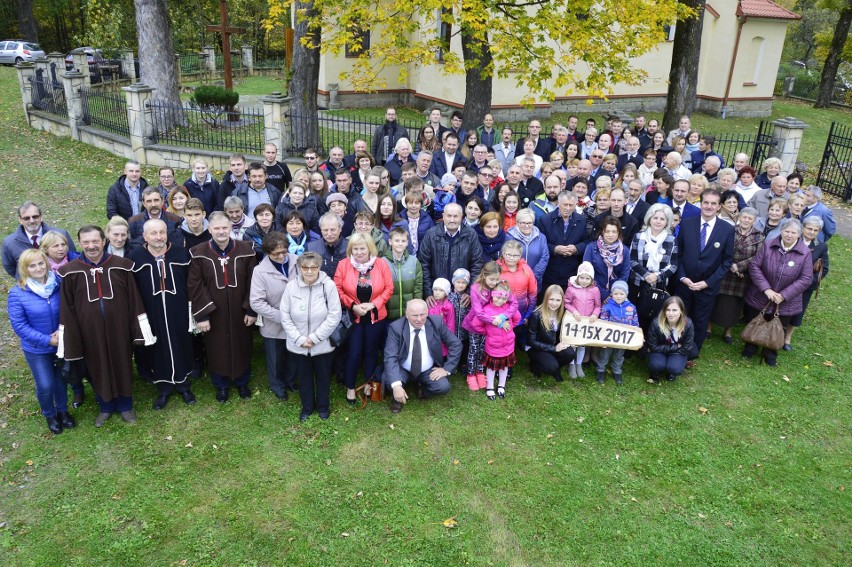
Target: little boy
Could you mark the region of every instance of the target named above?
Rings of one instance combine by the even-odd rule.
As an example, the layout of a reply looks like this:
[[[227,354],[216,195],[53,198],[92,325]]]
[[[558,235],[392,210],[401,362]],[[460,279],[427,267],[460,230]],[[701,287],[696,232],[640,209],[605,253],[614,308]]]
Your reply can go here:
[[[628,299],[628,286],[626,282],[619,280],[611,284],[611,292],[610,296],[601,308],[600,320],[634,326],[639,326],[637,311],[635,307]],[[623,382],[622,373],[625,351],[624,349],[606,347],[599,350],[598,356],[596,382],[603,385],[607,364],[612,360],[612,370],[614,375],[615,383],[620,386]]]
[[[390,231],[389,236],[390,245],[384,256],[390,268],[394,284],[394,291],[386,305],[389,322],[404,316],[408,301],[415,299],[423,299],[423,276],[421,262],[413,255],[409,254],[408,249],[409,238],[406,229],[401,227],[395,227]]]

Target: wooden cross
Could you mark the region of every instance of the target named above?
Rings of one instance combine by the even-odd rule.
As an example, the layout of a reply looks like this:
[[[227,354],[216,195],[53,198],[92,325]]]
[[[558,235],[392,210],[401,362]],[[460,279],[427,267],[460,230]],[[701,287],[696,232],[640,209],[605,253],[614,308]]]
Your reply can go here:
[[[222,36],[222,44],[224,69],[223,70],[225,86],[229,90],[233,89],[231,60],[230,43],[230,35],[244,32],[244,28],[230,27],[229,24],[228,7],[227,0],[220,0],[219,4],[220,10],[220,25],[216,26],[212,25],[205,26],[208,31],[220,32]]]

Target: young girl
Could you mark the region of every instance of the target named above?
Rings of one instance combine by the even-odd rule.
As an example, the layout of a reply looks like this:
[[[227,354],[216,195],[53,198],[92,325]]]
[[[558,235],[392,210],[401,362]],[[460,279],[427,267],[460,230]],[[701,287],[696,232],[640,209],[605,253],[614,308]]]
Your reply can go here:
[[[496,262],[490,261],[484,265],[475,283],[471,286],[470,297],[471,303],[469,313],[465,316],[462,325],[469,333],[469,347],[467,361],[468,370],[467,381],[469,388],[474,391],[486,387],[486,379],[482,361],[486,327],[495,323],[496,318],[483,313],[483,309],[491,300],[491,294],[501,280],[500,267]],[[518,312],[517,301],[510,292],[510,300],[504,312],[510,318]]]
[[[432,294],[435,300],[434,305],[428,309],[428,314],[441,316],[445,325],[451,332],[455,333],[455,309],[448,297],[450,293],[451,287],[450,282],[444,278],[438,278],[433,282],[432,289]],[[448,351],[446,345],[443,345],[443,355],[447,357]]]
[[[501,213],[503,217],[503,230],[507,232],[510,229],[516,225],[516,216],[520,208],[520,196],[514,191],[510,191],[504,199]]]
[[[600,291],[594,283],[594,268],[590,262],[585,261],[579,266],[577,275],[570,278],[565,292],[564,301],[564,308],[573,314],[575,320],[580,321],[580,317],[589,317],[591,322],[597,320],[601,310],[601,300]],[[569,365],[569,377],[573,379],[585,376],[582,368],[582,364],[586,351],[585,347],[577,347],[574,364]]]
[[[454,309],[454,330],[456,337],[462,341],[464,347],[469,335],[462,325],[464,318],[470,310],[469,303],[465,308],[461,304],[461,298],[468,293],[468,289],[470,282],[470,272],[463,268],[459,268],[452,274],[452,288],[448,296],[448,298]]]
[[[621,279],[612,284],[610,296],[602,307],[600,319],[606,321],[634,326],[639,326],[638,316],[636,308],[628,299],[628,284]],[[612,367],[615,383],[620,386],[623,382],[622,371],[625,349],[607,347],[600,350],[598,357],[596,380],[599,384],[603,384],[606,370],[607,363],[612,360]]]
[[[556,382],[562,382],[561,367],[573,365],[575,349],[566,343],[561,341],[560,332],[561,321],[564,314],[563,298],[564,294],[562,288],[557,285],[551,285],[545,292],[543,301],[529,318],[528,344],[530,348],[528,352],[530,363],[530,371],[537,376],[544,374],[553,376]]]
[[[495,373],[500,377],[496,393],[501,398],[505,398],[505,387],[510,368],[516,364],[514,327],[520,323],[520,315],[517,309],[509,307],[509,302],[513,295],[509,286],[505,281],[501,280],[491,292],[490,303],[483,306],[481,313],[492,319],[491,324],[485,326],[485,335],[483,365],[486,370],[486,394],[489,400],[496,400],[494,385]]]
[[[672,296],[665,301],[657,318],[653,321],[646,338],[646,344],[648,348],[648,364],[650,372],[649,382],[658,383],[661,374],[665,372],[667,381],[674,381],[685,369],[688,357],[694,354],[694,326],[685,313],[685,307],[682,299],[677,296]]]

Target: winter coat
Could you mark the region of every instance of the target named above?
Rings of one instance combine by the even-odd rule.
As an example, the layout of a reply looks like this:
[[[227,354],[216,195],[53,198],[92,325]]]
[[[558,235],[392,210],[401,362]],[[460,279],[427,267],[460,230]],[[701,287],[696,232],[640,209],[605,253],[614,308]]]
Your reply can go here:
[[[249,302],[251,307],[262,319],[263,324],[260,328],[261,337],[283,339],[287,338],[286,333],[281,325],[282,319],[280,307],[283,294],[291,276],[295,276],[295,258],[291,257],[288,262],[288,275],[284,274],[274,267],[270,259],[266,257],[256,266],[252,274]]]
[[[379,164],[384,164],[388,157],[394,150],[398,140],[404,138],[409,139],[408,131],[404,127],[396,121],[392,123],[385,122],[374,130],[371,147],[371,152],[373,156]]]
[[[433,306],[428,309],[428,314],[433,315],[440,316],[448,330],[455,334],[455,311],[453,305],[449,299],[447,298],[436,302]],[[448,349],[446,345],[442,345],[442,353],[445,358],[448,353]]]
[[[482,288],[477,282],[471,287],[470,296],[471,301],[470,310],[462,322],[463,327],[469,332],[479,334],[485,334],[485,328],[493,323],[494,316],[489,316],[483,313],[485,306],[491,304],[491,291],[486,288]],[[512,319],[518,312],[518,308],[517,301],[513,294],[510,294],[509,302],[500,308],[502,312]],[[520,314],[517,319],[520,320]]]
[[[535,308],[538,291],[538,285],[534,273],[523,259],[519,259],[515,272],[510,271],[507,267],[504,259],[501,259],[496,262],[500,268],[502,279],[506,280],[510,287],[518,303],[518,308],[523,320],[527,319],[531,311]]]
[[[296,277],[287,284],[281,299],[281,322],[287,337],[287,350],[294,353],[315,355],[328,353],[334,350],[328,339],[340,321],[342,310],[337,290],[331,279],[320,271],[317,281],[309,287],[301,277]],[[309,337],[315,345],[309,351],[301,346]]]
[[[521,243],[522,247],[522,257],[535,275],[538,287],[541,288],[543,275],[547,267],[550,255],[546,239],[538,227],[534,226],[529,237],[522,234],[516,225],[507,232],[508,237]]]
[[[611,278],[608,274],[608,270],[605,262],[598,249],[596,242],[592,242],[586,248],[584,255],[583,260],[591,263],[595,271],[595,284],[601,292],[601,299],[605,300],[608,296],[610,292],[610,287],[612,283],[618,280],[628,281],[630,274],[631,261],[630,260],[630,249],[621,242],[623,259],[619,265],[613,267],[613,272]]]
[[[394,289],[393,277],[388,264],[384,259],[379,257],[375,261],[369,274],[372,282],[372,294],[369,302],[374,304],[376,308],[370,313],[371,320],[375,322],[385,319],[388,315],[386,305],[392,296]],[[359,272],[352,266],[350,258],[344,258],[338,265],[334,278],[334,282],[337,287],[341,304],[349,309],[354,305],[362,303],[357,296],[357,288],[359,276]],[[352,313],[355,322],[360,322],[360,317]]]
[[[638,289],[650,271],[647,267],[648,255],[645,251],[646,235],[645,231],[641,231],[634,236],[630,249],[630,270],[632,278],[629,283]],[[676,273],[679,254],[675,237],[671,234],[666,234],[661,246],[663,252],[659,268],[659,277],[655,287],[659,289],[665,289],[668,279]]]
[[[203,184],[199,184],[192,176],[184,182],[184,186],[187,190],[191,198],[197,198],[202,201],[205,211],[207,217],[211,212],[223,210],[224,202],[225,198],[230,196],[233,185],[229,190],[224,183],[220,185],[218,181],[211,175]],[[229,172],[226,177],[230,175]]]
[[[457,235],[451,239],[447,234],[443,224],[438,224],[428,231],[422,241],[417,254],[422,266],[424,279],[423,289],[431,291],[434,280],[438,278],[452,279],[453,272],[459,268],[466,268],[470,273],[472,278],[476,278],[481,270],[483,263],[482,249],[475,231],[469,227],[461,226]]]
[[[232,195],[238,197],[242,201],[245,213],[247,215],[253,218],[253,210],[249,210],[249,191],[254,191],[254,189],[249,186],[236,188]],[[277,207],[281,200],[281,191],[273,185],[268,184],[264,187],[267,191],[271,206]],[[312,228],[308,222],[307,228]]]
[[[114,216],[120,216],[126,220],[133,216],[133,210],[129,195],[125,186],[126,175],[121,175],[113,185],[108,190],[106,204],[106,210],[107,218],[110,219]],[[143,176],[139,181],[138,190],[140,202],[138,210],[142,211],[141,200],[143,191],[148,185],[147,181]]]
[[[555,353],[555,347],[560,341],[560,328],[561,322],[557,320],[557,329],[553,330],[548,323],[546,324],[541,318],[541,311],[537,310],[530,315],[528,323],[528,333],[527,344],[532,349],[553,353]]]
[[[448,296],[449,301],[452,303],[454,310],[454,334],[462,341],[467,340],[468,332],[463,326],[463,322],[465,318],[470,311],[470,304],[466,307],[461,307],[461,295],[453,289]]]
[[[329,246],[325,240],[321,238],[310,241],[307,246],[307,251],[319,253],[323,260],[321,269],[328,277],[333,278],[340,261],[346,257],[347,239],[340,237],[333,246]]]
[[[655,318],[650,325],[646,337],[646,343],[649,352],[669,355],[674,354],[679,354],[685,356],[692,356],[694,347],[694,327],[691,321],[687,318],[683,332],[679,338],[678,342],[673,342],[671,336],[664,333],[660,327],[657,319]]]
[[[299,206],[294,205],[290,200],[290,195],[288,194],[283,196],[277,204],[275,210],[275,218],[276,224],[282,231],[286,228],[284,225],[284,217],[293,211],[297,211],[304,217],[307,227],[311,230],[318,233],[320,232],[319,223],[319,216],[316,203],[316,197],[313,195],[306,196],[303,201]]]
[[[17,263],[22,253],[26,250],[33,248],[32,240],[26,233],[24,227],[19,225],[15,231],[5,237],[2,242],[2,261],[5,271],[11,276],[17,278]],[[63,229],[47,225],[42,223],[42,236],[50,231],[55,231],[60,233],[65,236],[68,246],[69,252],[76,252],[74,242],[69,233]]]
[[[478,240],[482,249],[483,261],[496,261],[501,257],[502,251],[502,247],[508,237],[502,229],[499,229],[497,235],[493,238],[487,237],[479,226],[474,227]]]
[[[22,351],[33,354],[49,354],[57,352],[57,347],[50,345],[50,337],[59,327],[60,293],[60,285],[56,286],[48,299],[42,298],[28,288],[23,289],[16,284],[10,288],[8,302],[8,314],[13,331],[20,337]]]
[[[585,222],[583,215],[575,211],[569,218],[567,231],[564,227],[564,222],[558,209],[551,213],[541,217],[536,221],[536,225],[544,236],[550,255],[544,278],[547,282],[556,282],[563,286],[569,277],[575,274],[582,259],[587,246],[587,238]],[[554,253],[555,246],[566,246],[573,245],[577,248],[577,253],[570,256],[563,256]]]
[[[425,208],[421,209],[419,219],[417,225],[417,244],[418,251],[428,230],[436,224]],[[407,223],[407,229],[409,233],[409,250],[412,250],[412,240],[410,236],[411,230],[411,219],[408,218],[407,212],[402,212],[403,218]],[[416,249],[413,253],[417,253]]]
[[[404,316],[407,303],[413,299],[423,299],[423,286],[422,267],[416,257],[404,251],[401,262],[394,259],[392,250],[388,250],[383,257],[389,266],[394,284],[393,293],[386,306],[389,320],[394,320]]]
[[[748,268],[753,258],[764,242],[764,238],[761,232],[753,227],[748,235],[742,236],[735,228],[733,265],[737,265],[738,273],[729,270],[721,281],[719,293],[737,297],[743,297],[751,282]]]
[[[813,263],[811,251],[800,238],[790,251],[784,252],[779,237],[765,242],[752,259],[749,268],[752,284],[745,292],[745,302],[754,309],[763,309],[769,303],[764,293],[768,288],[781,294],[785,299],[778,307],[778,314],[782,316],[792,316],[802,312],[802,294],[811,286],[813,279]]]
[[[637,310],[635,306],[630,301],[625,299],[623,303],[619,304],[611,297],[606,300],[601,309],[600,320],[634,326],[639,326]]]
[[[601,294],[599,288],[595,285],[590,285],[584,288],[578,285],[576,280],[576,276],[572,276],[566,288],[564,299],[564,305],[565,309],[575,315],[587,317],[592,315],[599,316],[601,308]]]
[[[247,228],[243,234],[242,240],[251,242],[254,250],[256,254],[258,263],[262,261],[265,256],[262,247],[263,239],[276,229],[274,222],[273,225],[268,232],[262,233],[260,228],[256,223]]]
[[[515,338],[514,327],[519,324],[521,318],[519,312],[515,309],[510,308],[508,303],[498,307],[491,303],[487,303],[482,309],[481,315],[488,317],[489,321],[493,321],[494,317],[503,314],[508,317],[511,323],[511,327],[508,331],[491,323],[484,327],[485,341],[484,351],[490,356],[495,358],[502,357],[507,357],[515,352]]]

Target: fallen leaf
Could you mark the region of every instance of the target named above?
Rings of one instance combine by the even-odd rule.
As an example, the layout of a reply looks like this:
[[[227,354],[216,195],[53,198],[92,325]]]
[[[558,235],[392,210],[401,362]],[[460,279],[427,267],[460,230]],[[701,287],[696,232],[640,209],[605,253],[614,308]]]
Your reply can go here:
[[[638,502],[636,498],[635,497],[631,497],[631,502]]]
[[[396,429],[395,428],[394,424],[390,424],[389,427],[392,430]]]
[[[358,491],[360,492],[357,492],[355,496],[357,497],[361,497],[363,496],[363,492],[362,491]]]
[[[548,434],[547,434],[546,438],[548,439],[552,439],[554,436],[554,434],[550,433]]]
[[[112,496],[113,501],[114,500],[118,500],[122,497],[120,495],[116,494]]]
[[[723,524],[727,527],[732,527],[733,525],[734,524],[730,521],[727,521]]]
[[[342,532],[341,535],[343,537],[348,537],[351,535],[347,532]]]
[[[834,365],[832,361],[827,360],[822,362],[822,364],[827,367],[833,367]]]
[[[169,435],[164,438],[168,441],[174,440],[172,439],[174,438],[170,435]]]
[[[704,406],[700,406],[698,409],[698,411],[702,414],[707,414],[709,410],[705,407]]]
[[[350,418],[349,417],[345,417],[344,420],[346,422],[348,422]]]
[[[218,446],[215,444],[214,444],[211,446],[215,449],[213,450],[218,450]]]
[[[620,460],[620,456],[619,454],[615,454],[615,458],[616,460]]]
[[[782,378],[785,382],[790,382],[790,380],[788,376],[787,375],[783,375]]]
[[[188,442],[185,446],[185,448],[193,448],[193,446],[192,442]]]
[[[457,459],[454,459],[452,462],[453,465],[459,465],[460,463],[461,462]]]
[[[428,441],[424,441],[424,446],[428,446],[429,444],[429,442]]]
[[[332,461],[329,459],[326,460],[326,465],[329,466],[332,464]]]
[[[26,463],[28,466],[32,466],[33,465],[33,461],[31,460],[27,460]]]
[[[706,515],[702,514],[703,513],[698,513],[698,517],[701,519],[706,519]]]
[[[782,440],[785,440],[787,437],[782,435],[781,437],[780,435],[780,439]]]
[[[581,438],[580,437],[579,442],[582,443],[584,442],[583,438]]]
[[[446,519],[442,522],[441,522],[444,527],[449,528],[453,528],[457,527],[458,523],[455,519],[455,517],[451,517],[451,518]]]
[[[494,462],[494,460],[488,460],[487,463],[489,465],[493,464]]]
[[[584,417],[583,416],[579,416],[577,419],[578,424],[579,423],[583,423],[584,419]]]

